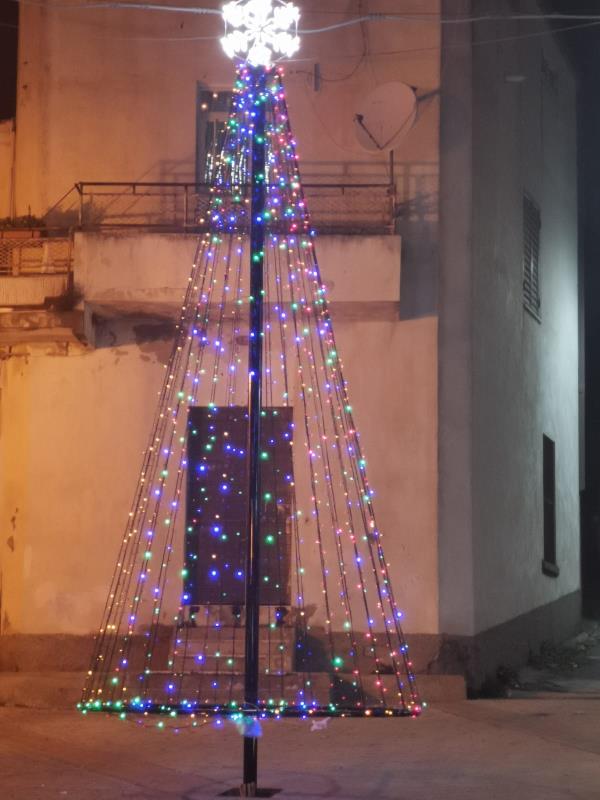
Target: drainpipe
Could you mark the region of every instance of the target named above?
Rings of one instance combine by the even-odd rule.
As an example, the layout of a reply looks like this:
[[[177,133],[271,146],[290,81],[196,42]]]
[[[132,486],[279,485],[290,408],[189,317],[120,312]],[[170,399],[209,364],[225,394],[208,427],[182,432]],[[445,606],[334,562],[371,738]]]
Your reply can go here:
[[[16,116],[12,120],[11,140],[12,152],[9,191],[9,213],[11,220],[14,220],[16,216],[16,193],[15,189],[16,175]]]

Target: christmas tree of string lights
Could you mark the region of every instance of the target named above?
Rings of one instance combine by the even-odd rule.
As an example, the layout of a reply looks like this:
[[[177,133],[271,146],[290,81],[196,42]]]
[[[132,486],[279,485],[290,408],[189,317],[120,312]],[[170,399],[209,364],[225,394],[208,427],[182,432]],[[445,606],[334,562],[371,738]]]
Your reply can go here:
[[[388,717],[417,715],[421,708],[373,508],[373,496],[335,339],[300,177],[296,147],[288,117],[281,68],[270,66],[273,53],[291,55],[297,47],[297,11],[291,4],[260,0],[227,4],[225,49],[239,60],[233,99],[203,235],[197,249],[137,486],[125,530],[81,704],[82,711],[107,711],[144,720],[157,713],[157,725],[196,725],[203,717],[232,718],[246,727],[244,786],[256,785],[256,740],[252,726],[258,718],[341,716]]]

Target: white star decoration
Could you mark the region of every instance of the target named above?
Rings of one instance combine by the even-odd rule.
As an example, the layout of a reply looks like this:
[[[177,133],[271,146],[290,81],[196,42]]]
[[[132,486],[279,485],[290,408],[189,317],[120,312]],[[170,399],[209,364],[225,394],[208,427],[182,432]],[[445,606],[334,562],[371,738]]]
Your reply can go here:
[[[290,57],[298,50],[300,42],[297,31],[300,10],[291,3],[280,0],[235,0],[224,5],[222,11],[225,24],[225,34],[221,39],[221,43],[227,55],[231,58],[238,57],[252,66],[260,66],[269,67],[275,58],[285,56]]]

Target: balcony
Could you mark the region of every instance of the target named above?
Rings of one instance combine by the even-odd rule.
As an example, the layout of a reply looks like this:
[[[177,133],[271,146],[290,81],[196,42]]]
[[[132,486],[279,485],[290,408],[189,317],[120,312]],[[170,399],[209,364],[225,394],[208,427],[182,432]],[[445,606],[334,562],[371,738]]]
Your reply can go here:
[[[50,303],[58,303],[69,291],[73,248],[72,237],[68,235],[54,235],[50,232],[33,229],[0,231],[0,307],[41,307]]]
[[[205,230],[211,194],[209,186],[186,182],[79,182],[46,215],[44,221],[49,227],[0,232],[0,342],[0,346],[33,341],[53,341],[67,329],[92,345],[96,337],[91,320],[131,314],[153,317],[173,316],[185,287],[198,234]],[[334,303],[342,301],[343,315],[395,317],[400,269],[399,237],[392,236],[396,209],[393,182],[310,183],[305,186],[312,221],[319,233],[319,252],[323,258],[327,282],[336,287],[333,293]],[[364,277],[363,269],[368,260],[385,276],[386,291],[364,298],[364,287],[346,297],[350,286]]]
[[[58,220],[84,231],[88,230],[140,228],[162,232],[176,232],[197,233],[206,229],[206,220],[211,194],[209,185],[189,182],[79,182],[47,215],[49,219]],[[340,182],[303,184],[313,226],[322,234],[379,235],[392,233],[395,219],[395,194],[394,185],[390,180],[378,182]]]

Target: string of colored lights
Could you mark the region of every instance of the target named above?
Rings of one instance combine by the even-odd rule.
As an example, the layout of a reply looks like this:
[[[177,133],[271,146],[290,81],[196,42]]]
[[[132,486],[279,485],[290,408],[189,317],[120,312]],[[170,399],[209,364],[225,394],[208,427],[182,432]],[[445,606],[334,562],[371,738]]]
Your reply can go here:
[[[280,69],[268,70],[265,93],[256,93],[249,69],[240,66],[206,220],[208,230],[199,243],[152,424],[152,430],[119,553],[80,706],[83,712],[99,710],[142,717],[159,714],[159,728],[170,722],[179,729],[184,717],[193,728],[206,716],[244,718],[332,716],[415,716],[421,707],[374,514],[373,501],[317,259]],[[259,699],[255,707],[244,706],[243,649],[248,406],[247,381],[251,299],[248,265],[255,256],[249,245],[250,213],[248,178],[257,103],[266,106],[265,210],[255,222],[264,226],[263,353],[261,544]]]

